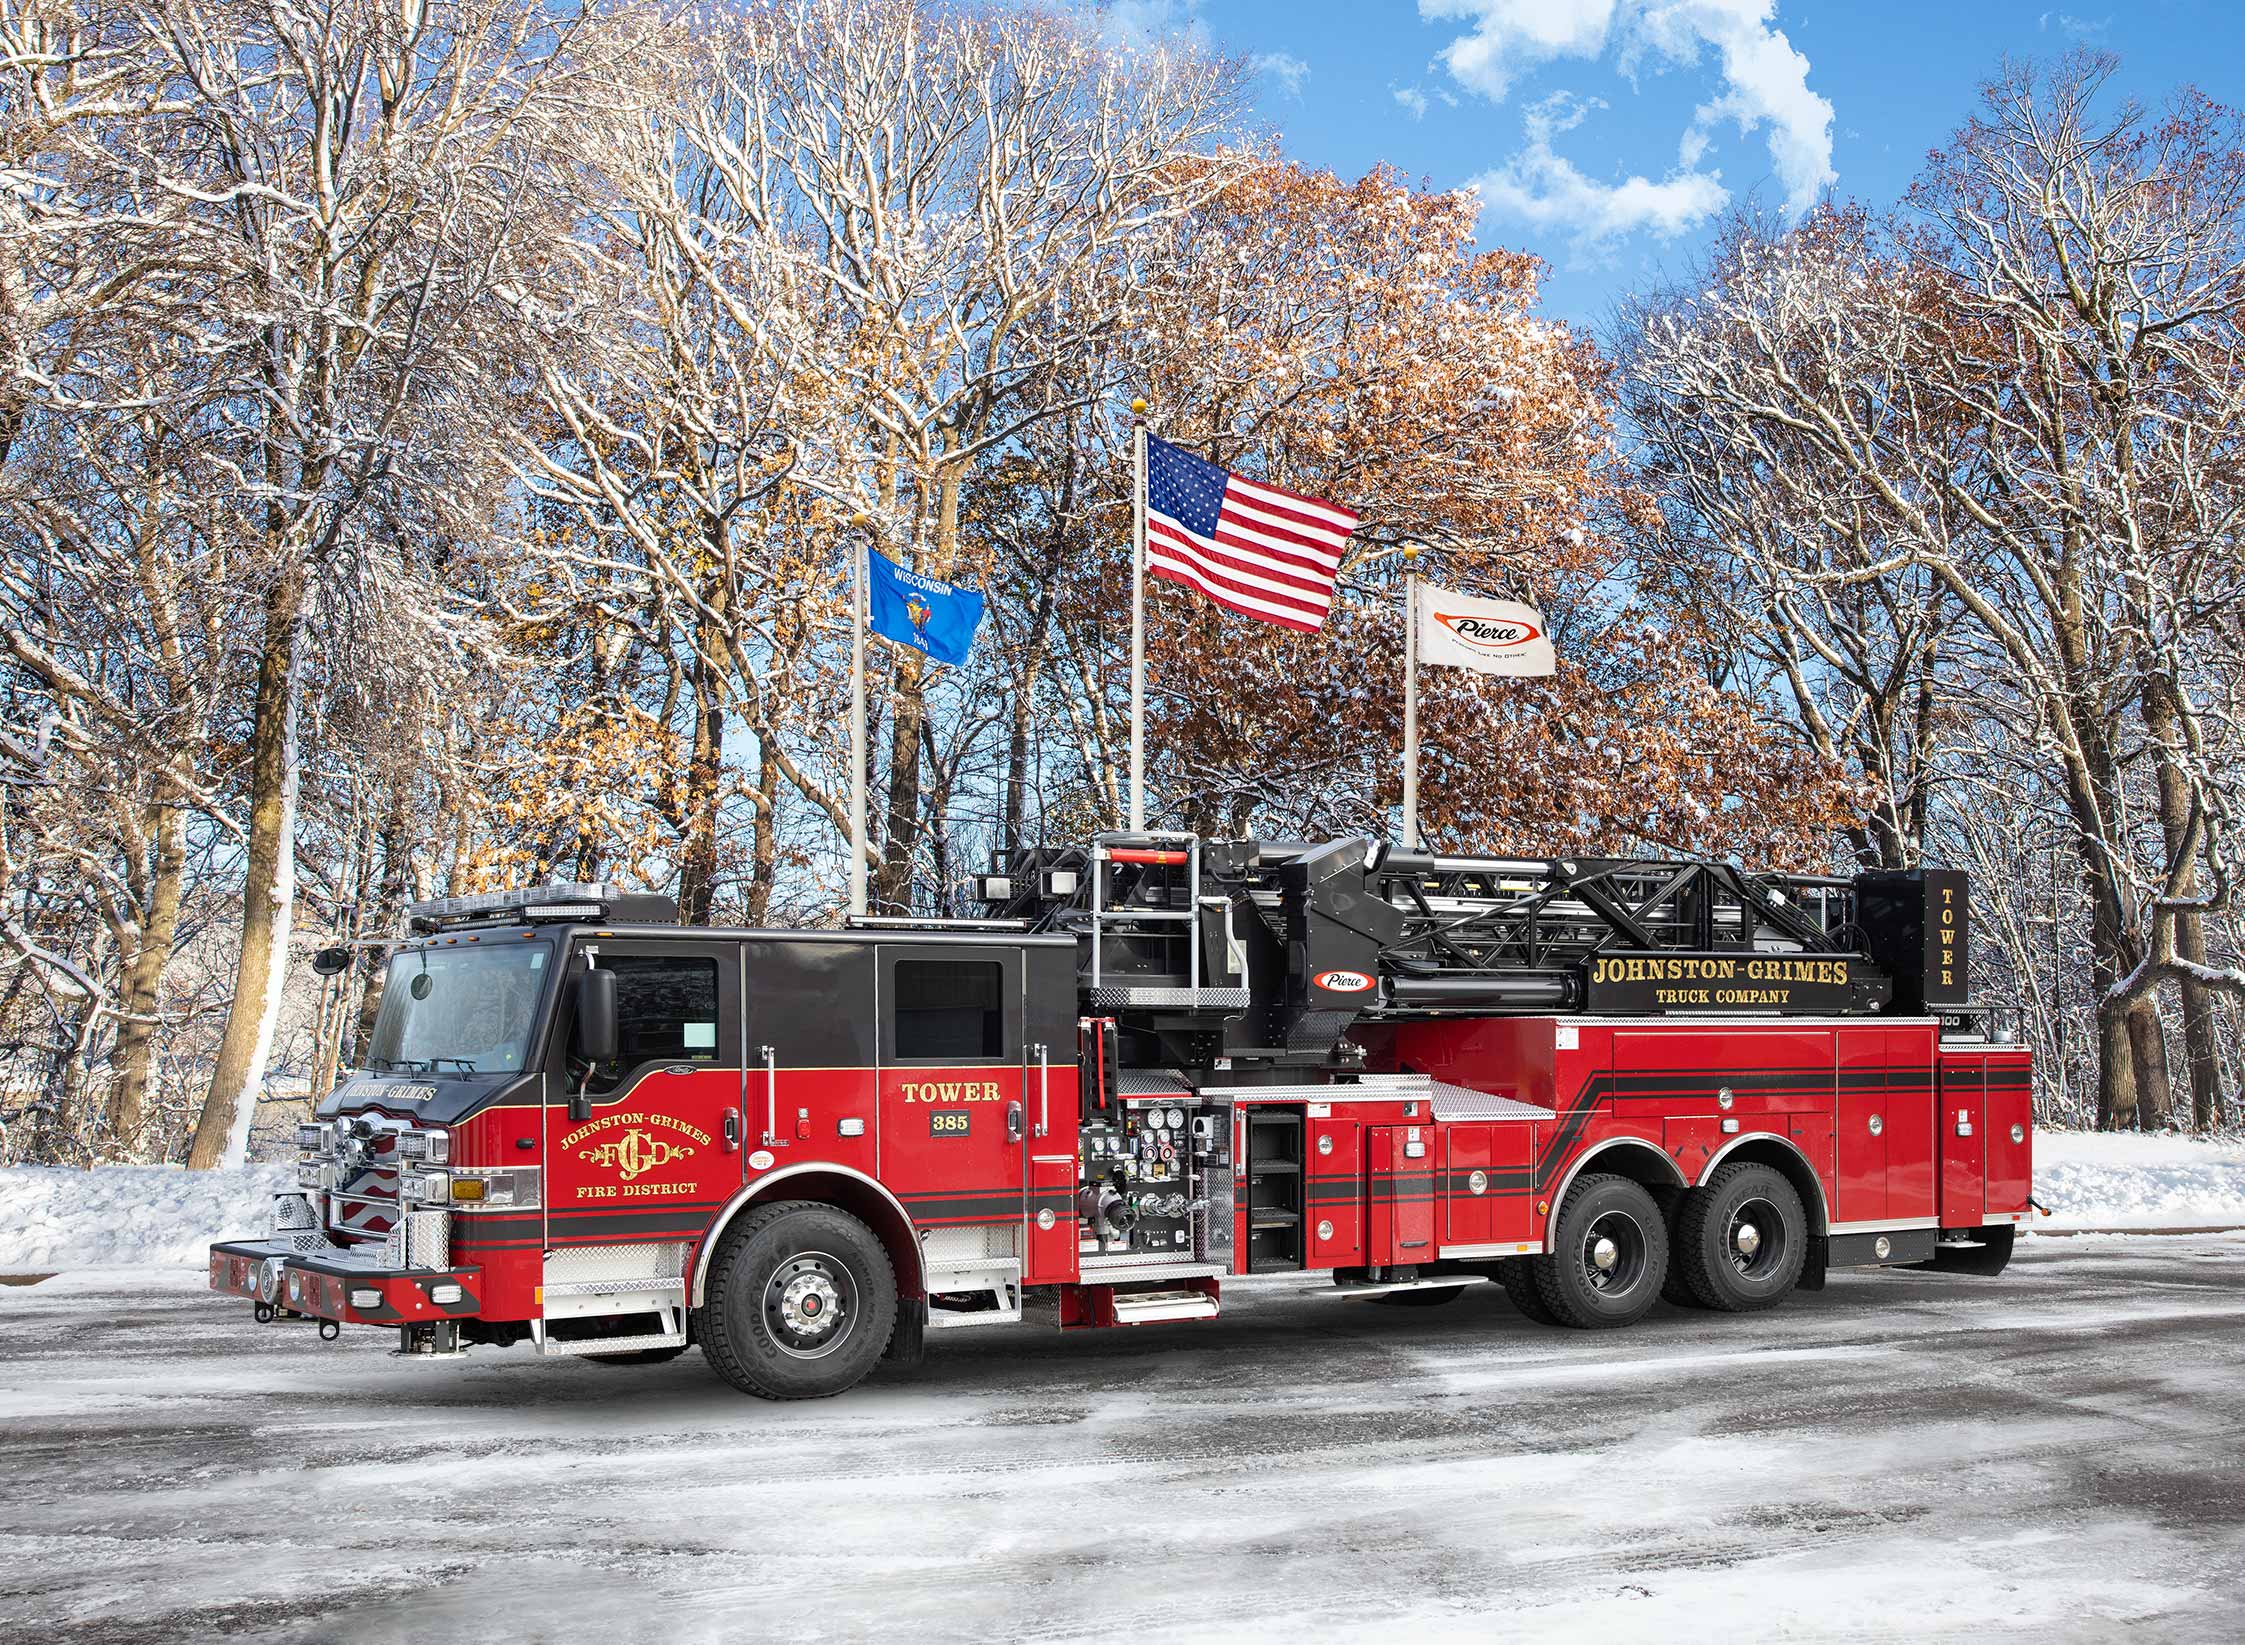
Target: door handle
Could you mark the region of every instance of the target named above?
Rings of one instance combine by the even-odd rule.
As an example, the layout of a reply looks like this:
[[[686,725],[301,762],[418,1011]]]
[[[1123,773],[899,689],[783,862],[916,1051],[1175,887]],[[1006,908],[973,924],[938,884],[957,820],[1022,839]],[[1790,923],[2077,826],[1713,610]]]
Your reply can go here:
[[[1034,1135],[1041,1140],[1049,1135],[1049,1055],[1047,1045],[1040,1042],[1034,1046],[1039,1066],[1039,1119]]]
[[[1024,1132],[1024,1113],[1022,1104],[1017,1101],[1008,1104],[1006,1114],[1007,1137],[1009,1142],[1018,1142],[1022,1140]]]
[[[759,1047],[766,1077],[767,1095],[767,1114],[762,1143],[767,1147],[775,1145],[779,1140],[777,1129],[776,1075],[776,1052],[773,1046],[766,1044]]]
[[[738,1113],[729,1111],[723,1117],[723,1136],[725,1151],[729,1153],[738,1151],[741,1133],[740,1117]]]

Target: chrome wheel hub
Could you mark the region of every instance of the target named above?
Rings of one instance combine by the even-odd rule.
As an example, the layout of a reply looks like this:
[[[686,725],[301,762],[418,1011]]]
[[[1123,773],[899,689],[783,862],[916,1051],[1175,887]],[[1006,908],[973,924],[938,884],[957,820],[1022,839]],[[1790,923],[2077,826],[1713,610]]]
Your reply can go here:
[[[1759,1250],[1761,1243],[1761,1235],[1759,1229],[1751,1222],[1741,1222],[1736,1231],[1734,1241],[1735,1247],[1740,1254],[1750,1258]]]
[[[1601,1270],[1610,1271],[1615,1265],[1619,1256],[1618,1248],[1612,1239],[1601,1236],[1593,1243],[1590,1253],[1593,1264]]]
[[[847,1266],[825,1253],[806,1252],[789,1257],[774,1271],[765,1289],[764,1312],[772,1341],[784,1352],[798,1358],[819,1358],[832,1351],[849,1336],[856,1309],[856,1289]]]

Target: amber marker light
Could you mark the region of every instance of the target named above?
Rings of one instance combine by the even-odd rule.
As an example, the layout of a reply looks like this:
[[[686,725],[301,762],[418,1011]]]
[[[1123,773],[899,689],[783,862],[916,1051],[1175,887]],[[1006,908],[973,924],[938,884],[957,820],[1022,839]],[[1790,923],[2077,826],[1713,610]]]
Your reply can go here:
[[[474,1178],[455,1178],[452,1183],[452,1198],[457,1201],[480,1201],[485,1198],[486,1186],[482,1180]]]

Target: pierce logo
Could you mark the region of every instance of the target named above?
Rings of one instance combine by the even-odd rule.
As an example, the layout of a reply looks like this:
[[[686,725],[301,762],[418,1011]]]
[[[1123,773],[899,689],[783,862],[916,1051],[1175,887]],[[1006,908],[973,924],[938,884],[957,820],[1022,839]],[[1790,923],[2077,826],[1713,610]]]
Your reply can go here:
[[[1516,621],[1493,620],[1466,614],[1435,612],[1435,619],[1469,647],[1482,651],[1499,652],[1517,648],[1543,638],[1542,631],[1534,624]]]
[[[1312,980],[1316,986],[1328,992],[1347,993],[1357,993],[1367,991],[1374,986],[1375,978],[1356,970],[1336,969],[1317,974]]]

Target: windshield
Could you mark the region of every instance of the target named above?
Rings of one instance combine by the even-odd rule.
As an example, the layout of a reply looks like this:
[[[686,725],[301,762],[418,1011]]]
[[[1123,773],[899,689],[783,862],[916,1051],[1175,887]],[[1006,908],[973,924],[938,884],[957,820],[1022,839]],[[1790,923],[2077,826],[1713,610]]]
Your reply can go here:
[[[394,955],[388,966],[367,1062],[375,1072],[448,1073],[491,1073],[522,1069],[549,957],[549,944],[526,941],[504,946],[410,951]]]

